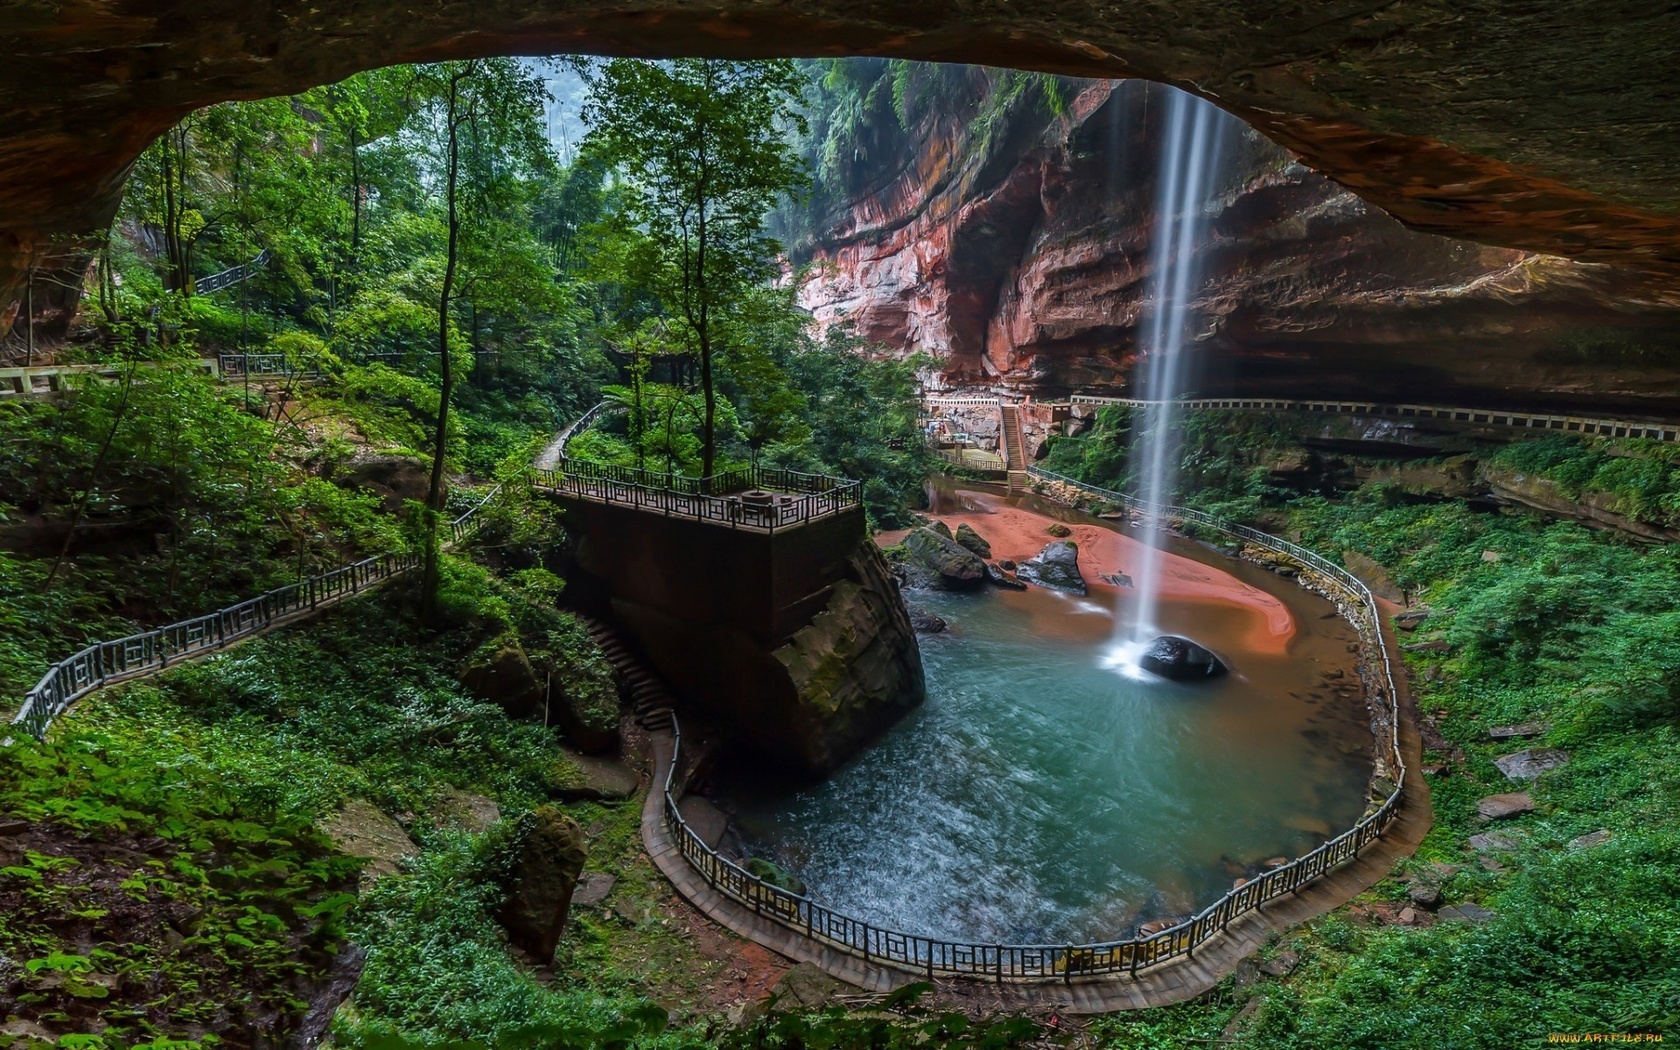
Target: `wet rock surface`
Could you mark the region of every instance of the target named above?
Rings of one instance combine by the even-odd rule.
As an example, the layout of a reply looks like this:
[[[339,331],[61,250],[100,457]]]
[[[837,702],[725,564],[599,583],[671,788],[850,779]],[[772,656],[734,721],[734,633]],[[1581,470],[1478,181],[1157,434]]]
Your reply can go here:
[[[1177,636],[1165,635],[1150,643],[1138,660],[1139,666],[1152,673],[1176,681],[1189,681],[1213,678],[1225,674],[1227,670],[1223,663],[1210,651],[1190,640]]]
[[[1079,569],[1077,544],[1070,540],[1059,540],[1045,546],[1034,558],[1021,563],[1017,570],[1017,577],[1024,581],[1083,596],[1088,593],[1087,585]]]
[[[906,603],[906,608],[912,627],[918,634],[939,633],[945,631],[949,625],[944,619],[920,606],[913,603]]]

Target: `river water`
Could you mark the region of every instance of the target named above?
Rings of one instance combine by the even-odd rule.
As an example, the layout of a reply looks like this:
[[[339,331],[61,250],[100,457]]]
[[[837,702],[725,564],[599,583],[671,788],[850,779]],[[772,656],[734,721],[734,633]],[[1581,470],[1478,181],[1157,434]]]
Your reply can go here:
[[[929,699],[845,769],[821,784],[791,788],[742,778],[719,785],[747,849],[800,875],[815,900],[870,923],[943,938],[984,943],[1071,943],[1126,937],[1143,921],[1187,915],[1209,904],[1265,859],[1303,853],[1359,819],[1370,768],[1371,738],[1350,651],[1356,635],[1328,603],[1274,574],[1175,539],[1158,616],[1164,629],[1193,637],[1224,657],[1233,673],[1212,683],[1178,684],[1106,666],[1117,617],[1128,616],[1127,589],[1098,584],[1083,598],[1041,589],[963,593],[909,591],[905,597],[949,621],[949,631],[920,637]],[[1042,527],[1056,518],[1074,529],[1086,578],[1124,568],[1139,546],[1118,527],[1030,498],[946,488],[939,493],[940,518],[974,523],[1001,558],[1048,541]]]

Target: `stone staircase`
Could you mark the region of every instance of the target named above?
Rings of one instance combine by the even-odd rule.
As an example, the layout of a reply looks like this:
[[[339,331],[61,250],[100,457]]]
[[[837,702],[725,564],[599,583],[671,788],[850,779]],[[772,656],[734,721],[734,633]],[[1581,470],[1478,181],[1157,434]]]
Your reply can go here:
[[[1011,404],[1000,405],[1003,431],[1003,447],[1010,492],[1024,490],[1029,482],[1028,463],[1017,407]]]
[[[673,697],[659,676],[647,666],[627,639],[602,621],[580,615],[580,619],[622,679],[629,694],[631,712],[637,723],[649,733],[671,733],[673,726]]]

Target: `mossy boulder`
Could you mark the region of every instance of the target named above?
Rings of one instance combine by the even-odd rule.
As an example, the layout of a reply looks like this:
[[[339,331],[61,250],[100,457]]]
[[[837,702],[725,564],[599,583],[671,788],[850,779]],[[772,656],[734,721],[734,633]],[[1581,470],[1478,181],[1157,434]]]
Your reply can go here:
[[[758,857],[752,857],[747,860],[744,866],[748,873],[768,884],[799,896],[805,896],[807,891],[804,883],[797,877],[772,861]]]
[[[547,632],[539,662],[549,670],[549,713],[552,720],[578,749],[586,754],[606,754],[616,751],[621,714],[620,693],[612,666],[596,642],[573,616],[562,613],[552,629]]]
[[[543,701],[545,683],[533,667],[517,636],[505,635],[484,644],[470,656],[460,671],[459,682],[464,691],[475,698],[497,704],[511,717],[524,718],[538,712]]]
[[[1052,522],[1045,530],[1049,535],[1059,538],[1065,538],[1071,536],[1072,532],[1071,527],[1059,522]]]
[[[982,559],[990,559],[992,552],[990,545],[972,526],[965,522],[959,524],[954,537],[956,542]]]
[[[950,527],[946,522],[936,519],[929,524],[929,528],[948,539],[954,538]]]
[[[910,564],[920,571],[919,576],[929,585],[952,590],[973,589],[983,584],[986,578],[985,563],[981,558],[952,539],[930,528],[914,529],[905,539]]]
[[[518,824],[507,881],[508,894],[500,918],[512,941],[546,964],[552,958],[568,919],[572,896],[588,856],[583,830],[557,806],[542,806],[525,816]]]
[[[762,694],[767,701],[759,708],[744,708],[737,718],[764,755],[806,775],[825,776],[841,766],[877,735],[925,699],[925,682],[918,644],[908,614],[885,563],[871,541],[863,539],[849,560],[848,577],[833,586],[827,606],[772,655],[784,671],[791,694],[784,698],[767,689]]]

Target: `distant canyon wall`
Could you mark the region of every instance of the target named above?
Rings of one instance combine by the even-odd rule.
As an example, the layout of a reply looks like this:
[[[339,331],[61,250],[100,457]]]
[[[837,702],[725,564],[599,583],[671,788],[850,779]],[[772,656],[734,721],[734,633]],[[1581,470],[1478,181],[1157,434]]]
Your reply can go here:
[[[1680,291],[1610,267],[1415,233],[1312,170],[1235,119],[1228,118],[1208,238],[1194,250],[1205,281],[1197,305],[1203,319],[1194,337],[1198,391],[1206,395],[1349,396],[1490,404],[1558,405],[1680,412]],[[930,384],[949,389],[990,388],[1047,397],[1073,389],[1127,390],[1149,286],[1165,87],[1141,82],[1076,82],[1060,113],[1043,105],[1017,106],[990,127],[963,110],[922,116],[891,149],[877,148],[796,246],[799,261],[810,263],[799,296],[821,326],[841,320],[896,355],[926,354]]]

